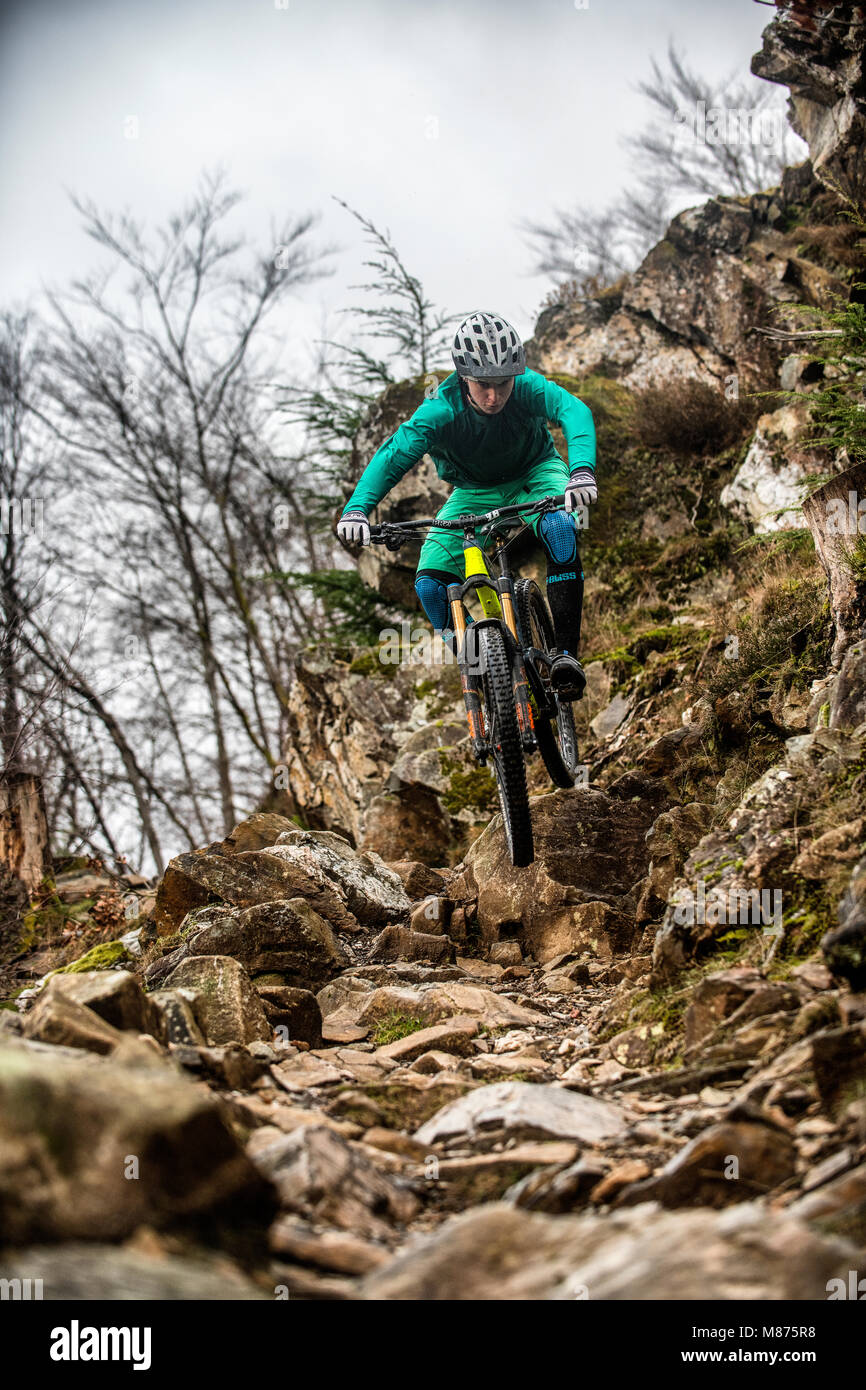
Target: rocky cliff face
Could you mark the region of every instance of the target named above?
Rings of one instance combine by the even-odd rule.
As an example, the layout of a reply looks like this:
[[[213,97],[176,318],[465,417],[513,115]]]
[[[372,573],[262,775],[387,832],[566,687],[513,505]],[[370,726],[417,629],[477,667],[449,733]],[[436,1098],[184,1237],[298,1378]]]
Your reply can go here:
[[[866,84],[864,80],[863,7],[854,3],[797,5],[779,15],[764,31],[761,51],[752,58],[752,73],[790,89],[789,119],[793,129],[809,145],[811,165],[821,179],[840,181],[852,193],[863,189],[865,175],[862,155],[866,133]]]
[[[534,360],[592,401],[602,442],[601,497],[585,542],[589,692],[578,714],[587,783],[555,792],[535,770],[536,862],[526,871],[510,867],[490,784],[468,761],[453,666],[382,660],[380,650],[306,655],[294,684],[286,765],[304,826],[270,813],[251,817],[221,842],[178,857],[133,926],[103,906],[106,940],[77,960],[76,935],[17,964],[23,991],[0,1015],[0,1276],[50,1278],[54,1297],[273,1298],[277,1289],[305,1299],[597,1298],[828,1299],[866,1257],[866,613],[863,571],[827,526],[828,500],[866,491],[865,463],[804,441],[811,365],[773,337],[797,299],[817,306],[863,271],[840,257],[826,194],[807,165],[758,200],[714,200],[681,216],[631,280],[592,304],[562,305],[541,316]],[[759,63],[793,83],[795,113],[819,171],[850,171],[862,157],[858,63],[863,44],[840,6],[807,5],[771,24]],[[803,387],[801,401],[731,423],[716,408],[728,376],[764,389]],[[764,524],[778,497],[799,503],[796,481],[820,465],[830,476],[783,529]],[[413,386],[371,420],[371,446],[409,412]],[[409,510],[436,501],[423,476],[392,502]],[[411,574],[394,565],[379,576],[396,600]],[[149,1154],[144,1182],[121,1181],[126,1161]],[[57,911],[85,892],[80,865]]]
[[[532,366],[548,374],[565,373],[577,379],[597,374],[622,381],[627,387],[640,388],[686,377],[721,386],[734,374],[743,390],[774,386],[780,355],[778,346],[754,331],[772,322],[785,326],[784,306],[803,299],[820,304],[838,282],[820,267],[798,254],[799,237],[787,229],[793,208],[809,201],[815,187],[809,167],[789,170],[779,189],[749,198],[716,198],[673,219],[664,240],[652,249],[637,271],[593,301],[550,306],[540,317],[531,349]],[[769,317],[773,309],[782,309],[780,317]]]

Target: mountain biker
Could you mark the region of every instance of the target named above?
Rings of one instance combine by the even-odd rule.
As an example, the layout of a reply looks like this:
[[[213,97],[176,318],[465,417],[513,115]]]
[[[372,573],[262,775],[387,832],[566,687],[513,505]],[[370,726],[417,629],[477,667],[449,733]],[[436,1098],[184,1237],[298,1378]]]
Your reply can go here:
[[[338,522],[337,534],[345,544],[370,544],[369,512],[427,452],[442,479],[456,486],[437,516],[447,519],[564,493],[565,509],[527,518],[547,554],[546,591],[553,621],[556,646],[550,673],[552,685],[564,699],[581,697],[587,680],[577,656],[580,634],[584,578],[579,552],[575,510],[596,501],[595,430],[591,412],[584,402],[541,374],[526,368],[524,347],[514,328],[499,314],[478,310],[462,322],[451,347],[455,370],[377,450],[364,471]],[[422,546],[415,582],[416,593],[435,631],[450,641],[447,585],[464,579],[461,533],[431,530]],[[546,421],[560,425],[567,443],[568,464],[559,457]]]

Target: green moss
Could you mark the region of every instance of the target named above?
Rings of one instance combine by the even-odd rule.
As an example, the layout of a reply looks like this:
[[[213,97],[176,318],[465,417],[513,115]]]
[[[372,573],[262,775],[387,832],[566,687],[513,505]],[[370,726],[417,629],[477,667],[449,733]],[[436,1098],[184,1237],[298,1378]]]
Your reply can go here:
[[[783,891],[783,910],[782,914],[783,938],[776,956],[784,960],[792,958],[803,959],[808,958],[818,946],[824,934],[837,925],[835,899],[827,892],[827,884],[794,877]]]
[[[414,687],[414,693],[417,699],[426,701],[427,709],[427,716],[430,721],[440,721],[443,716],[453,716],[455,712],[455,704],[461,700],[461,685],[459,668],[452,662],[446,662],[439,667],[435,677],[418,682]]]
[[[475,810],[482,814],[493,814],[498,807],[498,794],[494,775],[486,768],[477,768],[466,772],[458,771],[451,773],[448,787],[441,795],[442,804],[449,814],[455,816],[465,809]]]
[[[349,666],[349,673],[371,677],[392,678],[398,668],[397,664],[381,660],[381,647],[364,650],[352,660]]]
[[[615,680],[622,681],[638,672],[640,668],[640,662],[623,646],[621,647],[598,653],[594,652],[587,656],[587,660],[600,662],[612,668],[611,672]]]
[[[439,747],[438,752],[441,773],[448,779],[448,786],[439,796],[448,814],[455,816],[465,809],[476,811],[481,815],[493,814],[499,805],[497,788],[494,776],[488,768],[472,767],[467,769],[455,761],[447,747]]]
[[[422,1029],[426,1026],[423,1020],[396,1012],[391,1012],[378,1021],[371,1035],[371,1041],[377,1046],[382,1046],[394,1042]]]
[[[0,1009],[16,1013],[18,1012],[16,1001],[18,997],[29,986],[24,985],[5,998],[0,1001]]]
[[[633,999],[625,1023],[617,1024],[610,1036],[621,1030],[644,1024],[662,1023],[667,1045],[661,1058],[671,1065],[682,1060],[674,1046],[673,1040],[680,1041],[686,1011],[692,1000],[695,988],[704,977],[741,960],[744,956],[745,936],[755,938],[752,930],[743,934],[734,933],[737,939],[728,950],[716,950],[682,973],[675,982],[659,990],[644,990]]]
[[[132,957],[121,941],[111,941],[97,944],[77,960],[49,973],[77,973],[89,971],[109,969],[122,962],[131,961]]]
[[[858,585],[866,585],[866,537],[859,535],[853,545],[845,550],[843,559]]]

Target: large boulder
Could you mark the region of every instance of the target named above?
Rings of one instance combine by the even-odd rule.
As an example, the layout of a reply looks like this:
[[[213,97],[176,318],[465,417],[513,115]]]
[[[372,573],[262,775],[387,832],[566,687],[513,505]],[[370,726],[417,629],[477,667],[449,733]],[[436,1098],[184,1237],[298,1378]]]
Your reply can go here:
[[[576,950],[608,955],[628,952],[636,935],[632,890],[647,873],[648,855],[645,838],[656,813],[647,801],[620,799],[597,789],[577,788],[532,798],[535,862],[517,870],[511,865],[501,821],[498,815],[471,847],[463,868],[448,891],[454,899],[477,900],[478,921],[483,939],[489,943],[503,936],[518,935],[526,951],[543,963],[564,952]]]
[[[188,958],[180,963],[167,979],[166,987],[171,990],[186,989],[194,991],[193,1012],[207,1042],[215,1045],[233,1042],[271,1041],[272,1032],[259,997],[248,974],[234,958],[227,956],[199,956]]]
[[[512,1081],[482,1086],[452,1102],[439,1111],[417,1131],[415,1138],[424,1145],[472,1141],[483,1146],[486,1133],[489,1144],[503,1135],[509,1139],[540,1138],[573,1139],[588,1146],[621,1136],[626,1128],[622,1111],[609,1102],[552,1085]]]
[[[797,836],[792,832],[800,808],[821,803],[862,755],[860,743],[833,729],[822,728],[813,733],[795,736],[786,741],[784,757],[748,787],[726,828],[712,829],[696,844],[670,891],[668,905],[653,946],[653,989],[672,983],[682,968],[712,946],[712,941],[730,931],[750,927],[756,932],[781,930],[785,876],[790,873],[797,850]]]
[[[19,1044],[7,1043],[0,1047],[0,1225],[9,1244],[76,1239],[119,1241],[143,1224],[159,1227],[180,1220],[223,1214],[235,1221],[266,1220],[274,1205],[272,1193],[237,1143],[221,1109],[187,1081],[162,1068],[140,1070],[98,1058],[72,1058],[58,1049],[36,1053]]]
[[[293,865],[311,880],[324,888],[329,886],[334,889],[348,910],[363,925],[379,925],[401,918],[411,905],[399,877],[388,868],[378,854],[371,850],[358,852],[342,837],[332,833],[294,829],[281,834],[276,843],[267,853],[280,858],[282,862]]]
[[[779,353],[753,331],[755,322],[774,300],[795,300],[794,287],[779,283],[773,262],[784,258],[784,246],[768,243],[769,233],[760,227],[763,254],[748,255],[747,247],[759,235],[760,202],[719,196],[698,207],[685,210],[672,220],[664,239],[651,250],[625,289],[622,309],[645,317],[696,349],[696,365],[688,375],[707,377],[720,359],[731,373],[735,363],[741,377],[752,385],[771,380]],[[701,371],[701,357],[710,348],[709,366]]]
[[[241,908],[303,896],[336,927],[356,930],[358,924],[335,891],[312,879],[295,865],[266,850],[231,853],[218,843],[176,857],[171,861],[159,886],[153,920],[158,935],[172,935],[178,931],[190,911],[214,902]]]
[[[191,936],[188,943],[188,954],[200,956],[232,956],[252,975],[274,973],[281,975],[285,984],[302,988],[318,989],[332,976],[348,964],[348,959],[329,923],[314,910],[305,898],[293,898],[257,905],[238,913],[224,912]]]
[[[408,828],[405,846],[401,848],[398,824],[391,825],[388,836],[368,834],[367,818],[373,802],[385,793],[401,748],[414,733],[438,719],[454,720],[464,717],[458,670],[452,662],[437,662],[419,639],[428,631],[419,623],[395,627],[383,646],[359,652],[349,664],[331,650],[306,651],[298,659],[288,705],[288,732],[284,756],[287,779],[306,825],[340,832],[356,844],[363,842],[386,858],[415,858],[420,833]],[[405,798],[421,821],[426,809],[440,825],[440,848],[445,850],[451,832],[433,791],[412,783],[417,790]],[[390,795],[403,799],[398,789]]]
[[[796,235],[783,235],[777,228],[789,206],[803,196],[798,180],[775,191],[772,201],[760,193],[748,199],[720,196],[675,216],[662,241],[652,248],[639,268],[617,286],[603,291],[596,299],[554,305],[541,314],[528,353],[532,366],[547,374],[565,373],[579,380],[592,376],[609,377],[635,389],[690,377],[721,389],[735,375],[740,389],[775,385],[781,350],[771,338],[754,333],[755,323],[770,322],[770,309],[803,299],[812,304],[826,295],[825,283],[816,284],[811,265],[799,257]],[[780,313],[775,324],[786,322]]]
[[[103,1055],[113,1053],[123,1040],[123,1033],[101,1018],[85,1005],[53,987],[53,981],[50,981],[24,1020],[23,1035],[32,1040],[69,1048],[77,1048]]]
[[[640,388],[666,380],[689,377],[710,381],[713,375],[722,378],[728,365],[713,348],[705,347],[697,357],[690,344],[678,340],[650,317],[637,314],[623,306],[622,291],[608,290],[598,299],[551,306],[540,314],[533,339],[527,345],[527,359],[533,368],[547,375],[566,374],[579,379],[599,375],[620,379],[625,385]]]
[[[457,1016],[466,1015],[476,1018],[490,1028],[549,1024],[549,1018],[539,1011],[518,1003],[507,996],[461,980],[431,983],[415,987],[392,985],[372,987],[369,980],[346,974],[324,988],[317,996],[326,1024],[326,1036],[336,1025],[361,1028],[370,1031],[379,1021],[395,1015],[429,1025]]]
[[[128,971],[95,970],[70,973],[60,973],[50,976],[40,997],[40,1001],[62,997],[86,1007],[116,1029],[138,1033],[159,1033],[158,1016],[136,977]]]
[[[455,947],[447,936],[413,930],[409,928],[392,925],[386,928],[375,940],[368,956],[370,962],[418,961],[422,960],[447,963],[455,959]]]
[[[411,906],[400,881],[374,853],[357,853],[341,835],[301,830],[291,824],[277,834],[275,843],[246,851],[234,848],[245,839],[235,830],[229,840],[178,856],[170,862],[159,888],[153,921],[159,934],[166,935],[178,930],[189,912],[214,901],[240,908],[303,897],[335,927],[356,931],[359,923],[381,924],[397,918]]]
[[[387,1264],[361,1281],[359,1298],[373,1300],[610,1300],[625,1301],[678,1300],[739,1301],[744,1299],[821,1301],[827,1298],[829,1279],[848,1279],[848,1270],[862,1267],[862,1252],[848,1240],[822,1235],[800,1221],[750,1201],[723,1213],[702,1210],[669,1212],[647,1205],[606,1215],[556,1216],[525,1212],[504,1203],[488,1203],[447,1221],[432,1234],[415,1237]]]
[[[731,481],[721,491],[720,502],[742,519],[752,524],[757,534],[779,530],[803,528],[805,523],[800,507],[806,479],[826,468],[826,451],[800,444],[801,438],[815,431],[809,420],[807,403],[797,402],[760,417],[744,460]]]
[[[178,858],[170,861],[159,884],[149,926],[150,930],[163,935],[175,932],[189,911],[204,906],[220,895],[211,892],[201,875],[188,876]],[[227,854],[258,850],[273,844],[283,830],[294,828],[294,823],[286,817],[271,813],[257,813],[234,827],[225,839],[197,853]]]

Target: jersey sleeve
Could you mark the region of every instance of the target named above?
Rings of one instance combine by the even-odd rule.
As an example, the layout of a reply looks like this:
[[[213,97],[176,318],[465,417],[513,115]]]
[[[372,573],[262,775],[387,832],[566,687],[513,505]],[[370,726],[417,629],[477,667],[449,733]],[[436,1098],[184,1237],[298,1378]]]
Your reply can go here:
[[[377,450],[364,470],[343,512],[357,510],[369,513],[422,457],[428,452],[451,414],[438,399],[432,397],[423,402],[409,419],[396,430]]]
[[[596,435],[592,414],[588,406],[577,397],[540,373],[528,371],[524,375],[525,405],[530,412],[554,423],[561,428],[566,441],[569,467],[571,471],[579,467],[587,467],[594,470],[596,462]]]

